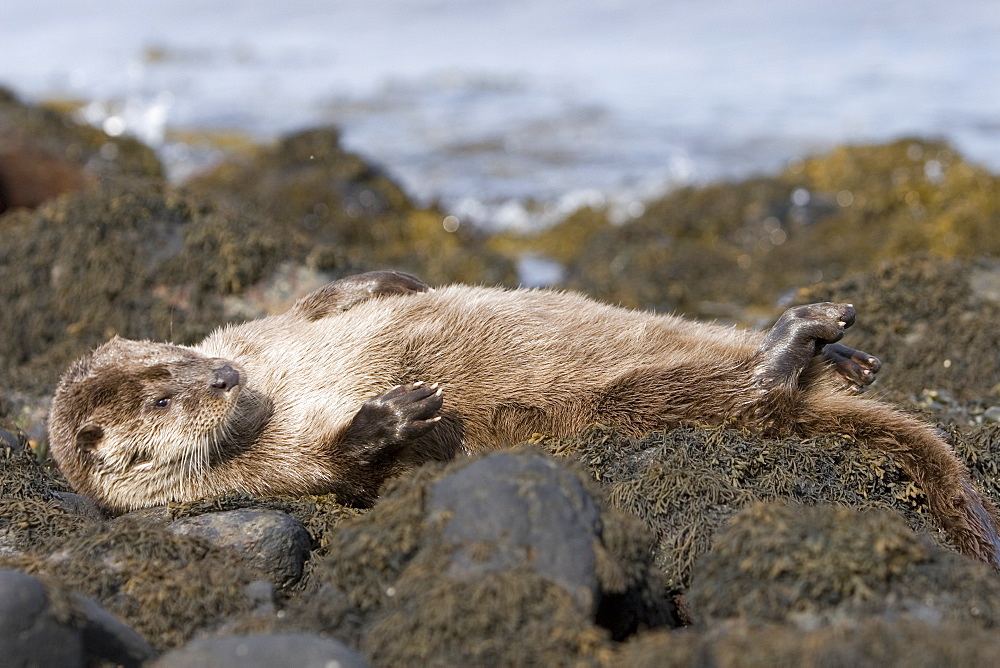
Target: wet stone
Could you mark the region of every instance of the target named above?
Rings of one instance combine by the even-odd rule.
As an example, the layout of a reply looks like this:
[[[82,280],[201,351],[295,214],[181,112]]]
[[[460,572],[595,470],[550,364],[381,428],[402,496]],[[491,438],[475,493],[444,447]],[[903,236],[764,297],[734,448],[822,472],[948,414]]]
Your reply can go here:
[[[280,587],[288,586],[298,581],[302,574],[304,564],[310,553],[312,539],[299,521],[280,511],[256,509],[240,509],[206,514],[174,521],[168,528],[175,534],[196,536],[204,539],[216,546],[236,551],[247,564],[260,570],[269,576],[274,583]]]
[[[14,570],[0,569],[0,656],[4,665],[17,666],[58,666],[71,667],[84,665],[83,641],[78,630],[59,623],[53,616],[51,603],[41,582],[32,576]]]
[[[459,546],[452,554],[447,573],[456,578],[516,569],[525,565],[546,579],[563,587],[586,612],[593,612],[599,589],[594,544],[599,540],[601,527],[598,508],[577,477],[555,462],[540,456],[527,457],[501,453],[486,457],[438,481],[431,490],[429,517],[449,517],[441,540]]]
[[[156,652],[148,642],[138,633],[102,607],[95,600],[75,593],[73,599],[79,610],[85,617],[82,633],[82,637],[86,654],[90,659],[99,658],[116,665],[136,668],[156,656]]]
[[[166,653],[150,666],[157,668],[187,668],[191,666],[213,666],[217,668],[271,668],[279,666],[297,666],[303,668],[328,668],[332,666],[343,668],[361,668],[368,665],[361,656],[341,643],[315,635],[295,633],[261,634],[202,639],[194,641],[183,647]]]

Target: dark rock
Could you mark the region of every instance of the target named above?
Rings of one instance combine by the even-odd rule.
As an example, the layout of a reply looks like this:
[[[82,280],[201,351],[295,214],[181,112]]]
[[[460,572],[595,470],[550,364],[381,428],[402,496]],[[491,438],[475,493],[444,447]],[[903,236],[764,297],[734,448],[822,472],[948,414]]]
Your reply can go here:
[[[262,635],[246,635],[196,640],[181,648],[166,653],[150,665],[159,668],[188,668],[192,666],[212,666],[216,668],[281,668],[287,666],[306,668],[328,668],[335,665],[344,668],[362,668],[369,665],[361,656],[341,643],[315,635],[294,633],[278,633]]]
[[[144,638],[90,598],[75,593],[72,597],[85,619],[82,629],[82,638],[87,658],[98,658],[127,668],[139,666],[156,656],[156,652]]]
[[[516,456],[500,452],[481,459],[437,482],[430,490],[429,519],[448,517],[441,540],[456,547],[446,572],[450,577],[464,578],[526,566],[545,578],[564,587],[587,613],[592,613],[596,604],[599,586],[593,545],[599,538],[601,527],[599,510],[577,476],[550,459],[540,456]]]
[[[234,550],[249,565],[269,575],[276,586],[285,587],[298,581],[311,548],[311,538],[300,522],[280,511],[251,509],[241,509],[206,514],[174,521],[168,527],[174,534],[199,536],[218,547]]]
[[[23,445],[18,437],[13,433],[7,430],[0,429],[0,447],[6,447],[13,451],[23,450]]]
[[[52,492],[60,508],[69,513],[79,515],[96,521],[101,522],[107,519],[107,514],[88,497],[76,493],[57,491]]]
[[[41,582],[32,576],[14,570],[0,569],[0,656],[4,665],[17,666],[60,666],[71,667],[84,665],[84,643],[79,630],[57,619],[50,600]]]

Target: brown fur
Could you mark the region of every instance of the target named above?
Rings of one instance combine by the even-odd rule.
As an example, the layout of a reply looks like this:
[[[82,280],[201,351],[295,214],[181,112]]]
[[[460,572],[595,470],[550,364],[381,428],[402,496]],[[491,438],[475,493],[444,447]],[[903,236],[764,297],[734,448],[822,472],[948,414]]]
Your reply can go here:
[[[323,305],[337,293],[327,288],[301,300],[288,313],[218,330],[194,348],[114,339],[68,370],[57,389],[50,422],[51,449],[64,473],[76,488],[115,511],[236,490],[254,493],[315,493],[344,490],[372,500],[383,477],[416,461],[517,443],[534,433],[571,434],[594,422],[616,425],[632,435],[685,424],[731,424],[768,434],[845,433],[893,454],[924,491],[941,526],[964,552],[996,565],[999,542],[993,505],[974,489],[966,470],[933,428],[882,403],[845,391],[832,369],[809,346],[801,364],[776,375],[773,362],[786,360],[771,349],[789,342],[778,326],[768,335],[602,305],[576,294],[453,286],[434,291],[356,299],[344,307]],[[363,435],[372,431],[370,415],[399,415],[399,403],[370,404],[394,386],[423,380],[439,383],[445,395],[438,422],[416,415],[417,430],[400,451],[366,451]],[[227,362],[240,371],[240,385],[227,392],[209,387],[213,372]],[[175,397],[168,410],[157,409],[152,403],[164,395]]]

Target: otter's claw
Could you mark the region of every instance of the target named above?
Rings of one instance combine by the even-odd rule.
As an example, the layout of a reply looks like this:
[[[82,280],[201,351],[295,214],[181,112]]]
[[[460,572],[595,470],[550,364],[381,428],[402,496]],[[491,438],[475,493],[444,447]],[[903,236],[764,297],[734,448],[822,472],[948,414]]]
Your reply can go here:
[[[874,380],[881,367],[881,361],[875,357],[864,352],[836,343],[832,343],[824,346],[820,354],[831,363],[834,370],[842,380],[845,387],[859,393],[863,392]]]

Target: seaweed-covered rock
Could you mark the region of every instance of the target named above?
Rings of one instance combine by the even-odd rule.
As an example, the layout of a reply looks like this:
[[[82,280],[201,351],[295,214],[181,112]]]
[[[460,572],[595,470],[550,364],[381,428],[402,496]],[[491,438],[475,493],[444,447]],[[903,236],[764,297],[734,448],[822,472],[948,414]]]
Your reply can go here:
[[[609,633],[622,638],[640,626],[677,625],[674,607],[650,562],[647,538],[638,522],[602,507],[588,478],[547,460],[541,453],[527,448],[447,464],[429,464],[392,483],[377,505],[366,515],[343,523],[331,533],[327,555],[312,559],[309,585],[288,603],[281,620],[248,619],[235,630],[259,632],[277,630],[325,633],[360,647],[375,664],[440,663],[596,663],[609,652]],[[581,604],[581,585],[569,584],[552,559],[581,560],[592,565],[589,577],[596,579],[595,605]],[[469,484],[483,482],[496,508],[481,511],[479,522],[453,505],[465,496],[473,508],[483,508]],[[577,536],[571,546],[586,553],[580,557],[564,554],[565,546],[545,546],[546,533]],[[523,510],[532,517],[513,517]],[[542,547],[537,554],[526,543]]]
[[[0,556],[11,556],[27,554],[36,551],[44,551],[46,547],[53,547],[68,536],[97,532],[100,527],[100,522],[66,510],[57,503],[40,501],[28,498],[21,499],[0,497]]]
[[[101,522],[100,518],[81,512],[61,497],[65,484],[55,478],[51,470],[40,465],[32,450],[25,448],[15,450],[0,446],[0,556],[19,556],[51,544],[56,544],[69,535],[79,532],[96,531]]]
[[[118,522],[96,531],[67,534],[57,549],[49,544],[43,553],[27,553],[21,557],[0,558],[0,564],[33,574],[41,574],[64,589],[91,597],[138,632],[159,649],[177,646],[189,640],[197,632],[219,627],[231,616],[251,613],[260,602],[247,591],[247,585],[263,577],[228,550],[214,548],[200,539],[172,534],[147,522],[132,520]]]
[[[222,299],[251,285],[277,264],[280,243],[263,230],[263,223],[178,193],[156,181],[116,182],[52,202],[35,212],[17,212],[7,215],[0,249],[0,302],[13,333],[0,339],[0,366],[9,388],[37,395],[51,390],[63,369],[74,359],[116,334],[132,338],[172,339],[180,343],[194,341],[229,319]]]
[[[496,282],[514,277],[509,264],[484,251],[474,238],[460,240],[440,227],[438,214],[413,208],[398,188],[356,158],[339,150],[335,134],[317,131],[291,137],[251,167],[223,167],[213,189],[202,182],[192,191],[176,189],[157,179],[114,179],[30,211],[22,210],[6,214],[0,248],[0,301],[5,317],[5,336],[0,337],[0,372],[5,379],[4,392],[38,398],[51,392],[60,374],[71,361],[115,335],[192,344],[221,324],[287,308],[298,297],[334,279],[357,271],[394,265],[413,269],[432,282],[459,280]],[[326,212],[322,216],[284,208],[299,206],[302,199]],[[18,411],[20,400],[4,402],[3,410]]]
[[[334,128],[318,128],[286,136],[276,144],[227,161],[211,171],[188,182],[190,188],[267,218],[297,247],[309,267],[339,276],[390,267],[412,271],[431,283],[458,282],[512,283],[516,279],[512,262],[486,249],[481,238],[467,226],[451,233],[442,226],[443,212],[416,207],[399,187],[376,168],[341,148],[339,134]]]
[[[962,623],[926,621],[916,616],[903,616],[898,618],[864,617],[814,629],[790,625],[759,625],[736,621],[718,625],[705,631],[655,632],[641,635],[625,645],[615,657],[613,664],[638,668],[705,666],[732,668],[749,666],[878,666],[908,668],[915,666],[994,666],[1000,659],[1000,641],[995,630]]]
[[[701,559],[687,597],[692,616],[706,624],[737,616],[751,623],[791,621],[815,626],[832,620],[872,615],[909,614],[931,622],[946,620],[978,625],[988,628],[1000,626],[1000,581],[991,567],[938,547],[925,537],[914,534],[899,516],[882,511],[859,512],[852,508],[769,503],[755,505],[741,513],[716,536],[712,550]]]
[[[795,297],[795,302],[826,301],[850,301],[858,309],[858,319],[846,337],[850,345],[871,352],[885,364],[874,389],[899,401],[929,405],[928,399],[946,393],[960,403],[975,399],[988,402],[981,409],[1000,403],[1000,324],[1000,258],[945,260],[921,257],[884,262],[872,271],[800,291]],[[947,413],[951,403],[942,396],[938,408]]]
[[[701,429],[685,428],[653,433],[635,440],[606,428],[595,428],[566,439],[545,439],[541,444],[555,454],[575,458],[587,465],[604,488],[610,504],[637,517],[654,533],[656,562],[675,587],[684,588],[689,583],[696,559],[707,552],[716,534],[736,513],[758,501],[784,499],[810,504],[829,503],[863,508],[881,508],[901,514],[913,529],[945,544],[932,520],[922,490],[907,478],[889,455],[835,434],[816,438],[765,438],[726,428]],[[1000,428],[996,424],[971,427],[953,427],[950,432],[957,453],[967,463],[977,484],[995,499],[1000,499],[997,472],[1000,468]]]
[[[32,499],[42,501],[49,501],[54,499],[53,485],[57,484],[53,478],[51,470],[41,465],[34,452],[27,448],[12,449],[0,445],[0,499]]]
[[[122,176],[162,177],[160,162],[152,150],[130,137],[113,137],[91,126],[77,122],[56,110],[21,103],[11,91],[0,88],[0,214],[9,209],[33,208],[59,195],[78,191],[100,180]]]
[[[749,322],[772,316],[775,303],[789,291],[873,268],[881,260],[918,253],[947,258],[985,254],[1000,255],[1000,177],[964,161],[953,149],[942,143],[909,139],[876,146],[846,146],[795,164],[776,177],[682,188],[646,205],[644,215],[616,226],[605,211],[582,210],[543,234],[504,242],[503,247],[540,252],[562,262],[566,266],[567,286],[615,303]]]

